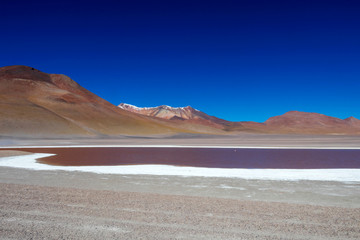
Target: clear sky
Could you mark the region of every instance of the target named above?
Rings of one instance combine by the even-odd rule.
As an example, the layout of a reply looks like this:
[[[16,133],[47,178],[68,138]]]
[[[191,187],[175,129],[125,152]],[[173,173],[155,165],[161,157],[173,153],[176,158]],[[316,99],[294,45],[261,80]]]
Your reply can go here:
[[[360,1],[275,0],[199,1],[194,0],[140,1],[133,0],[121,1],[23,1],[2,1],[0,19],[0,65],[27,65],[45,72],[66,74],[86,88],[114,104],[124,102],[144,107],[161,105],[182,106],[190,105],[211,115],[234,121],[264,121],[269,117],[293,110],[316,112],[342,118],[353,116],[360,118]]]

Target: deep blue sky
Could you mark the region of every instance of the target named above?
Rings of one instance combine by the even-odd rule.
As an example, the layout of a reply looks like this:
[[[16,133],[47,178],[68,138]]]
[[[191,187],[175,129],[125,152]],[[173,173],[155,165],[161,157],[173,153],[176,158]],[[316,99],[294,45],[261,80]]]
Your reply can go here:
[[[64,73],[86,88],[116,105],[123,102],[141,106],[155,106],[160,105],[185,106],[190,105],[209,114],[233,121],[249,120],[264,121],[269,117],[293,110],[317,112],[342,118],[353,116],[360,118],[360,1],[333,1],[268,0],[230,1],[223,0],[215,1],[178,0],[156,1],[47,1],[41,2],[36,0],[27,2],[11,1],[2,2],[0,18],[0,65],[27,65],[49,73]]]

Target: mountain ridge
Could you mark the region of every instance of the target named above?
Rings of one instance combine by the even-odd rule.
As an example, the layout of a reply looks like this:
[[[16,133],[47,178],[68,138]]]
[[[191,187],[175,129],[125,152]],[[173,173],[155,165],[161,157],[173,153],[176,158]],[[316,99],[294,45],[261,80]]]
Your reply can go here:
[[[304,133],[309,134],[313,133],[326,134],[360,134],[360,120],[353,117],[351,117],[344,119],[333,117],[318,113],[297,111],[289,111],[281,115],[271,117],[261,124],[261,122],[245,121],[233,122],[210,116],[196,109],[197,115],[210,117],[204,118],[209,121],[216,119],[216,123],[218,128],[228,132],[243,132],[274,133]],[[172,107],[167,105],[163,105],[156,107],[149,107],[141,108],[128,104],[122,103],[118,106],[125,110],[144,115],[172,120],[172,117],[176,117],[177,121],[180,117],[182,121],[200,118],[195,116],[183,118],[181,112],[190,109],[195,109],[190,106],[184,107]],[[158,114],[159,110],[165,110],[169,113],[165,118],[164,115]],[[203,124],[200,120],[196,124]]]
[[[48,74],[27,66],[15,65],[0,68],[0,136],[101,136],[170,134],[185,133],[225,135],[230,134],[252,133],[271,134],[333,134],[356,135],[360,134],[360,120],[353,117],[341,119],[317,113],[309,113],[297,111],[290,111],[282,115],[272,117],[262,123],[245,121],[233,122],[209,115],[190,106],[176,108],[165,105],[148,108],[141,108],[127,104],[114,105],[84,88],[69,77],[62,74]]]

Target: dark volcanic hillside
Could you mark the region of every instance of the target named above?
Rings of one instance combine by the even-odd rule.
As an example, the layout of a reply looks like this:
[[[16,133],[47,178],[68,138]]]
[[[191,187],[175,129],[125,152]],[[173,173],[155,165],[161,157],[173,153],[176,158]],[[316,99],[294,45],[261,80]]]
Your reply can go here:
[[[122,110],[85,89],[65,75],[55,74],[47,74],[33,68],[25,66],[10,66],[0,68],[0,107],[1,111],[0,120],[0,135],[23,136],[40,136],[44,135],[48,136],[75,135],[108,135],[127,134],[131,135],[144,134],[149,134],[170,133],[180,131],[177,129],[160,123]]]

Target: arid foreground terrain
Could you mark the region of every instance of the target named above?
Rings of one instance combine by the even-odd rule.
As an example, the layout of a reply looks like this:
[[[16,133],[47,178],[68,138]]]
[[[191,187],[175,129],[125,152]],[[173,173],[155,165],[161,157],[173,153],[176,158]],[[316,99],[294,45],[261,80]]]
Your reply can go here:
[[[0,233],[2,237],[9,239],[175,239],[359,239],[360,235],[359,223],[360,209],[352,209],[333,207],[314,206],[299,204],[245,201],[218,198],[182,196],[96,190],[88,190],[72,188],[52,187],[18,184],[2,184],[0,190],[1,222]]]
[[[185,239],[360,239],[360,186],[358,182],[307,181],[279,181],[205,177],[103,174],[57,170],[45,171],[6,167],[0,167],[0,235],[2,239]],[[51,145],[88,145],[137,144],[212,145],[254,146],[271,147],[276,146],[301,147],[358,148],[359,142],[358,137],[342,136],[262,136],[250,135],[237,138],[195,138],[189,139],[177,137],[167,139],[131,138],[100,140],[36,140],[27,139],[2,141],[1,146],[8,147]],[[21,151],[0,151],[0,157],[27,154]]]

